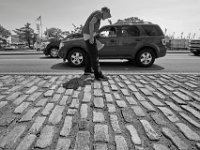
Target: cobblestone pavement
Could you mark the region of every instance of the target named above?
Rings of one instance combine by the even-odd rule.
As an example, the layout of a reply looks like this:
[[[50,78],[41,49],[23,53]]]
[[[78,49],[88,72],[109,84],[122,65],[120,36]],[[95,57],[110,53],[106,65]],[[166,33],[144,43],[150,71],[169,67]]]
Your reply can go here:
[[[81,75],[11,75],[0,75],[0,149],[10,149],[23,150],[32,149],[36,150],[43,149],[47,150],[51,149],[62,150],[130,150],[195,150],[200,149],[200,76],[188,74],[150,74],[140,75],[135,74],[133,75],[108,75],[110,81],[96,81],[75,90],[62,88],[62,84],[70,79]]]

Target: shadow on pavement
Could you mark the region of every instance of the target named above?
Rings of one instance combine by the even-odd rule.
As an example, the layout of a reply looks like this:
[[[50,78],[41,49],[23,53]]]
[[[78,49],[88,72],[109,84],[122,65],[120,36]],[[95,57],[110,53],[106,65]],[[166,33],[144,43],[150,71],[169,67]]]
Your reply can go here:
[[[151,67],[147,67],[147,68],[137,66],[135,63],[131,63],[127,61],[128,62],[100,62],[100,67],[101,65],[102,70],[111,71],[152,71],[161,70],[165,69],[163,67],[156,64],[152,65]],[[73,67],[69,65],[70,64],[66,62],[64,63],[59,63],[52,66],[51,69],[58,70],[68,70],[66,69],[75,70],[83,70],[83,67]]]

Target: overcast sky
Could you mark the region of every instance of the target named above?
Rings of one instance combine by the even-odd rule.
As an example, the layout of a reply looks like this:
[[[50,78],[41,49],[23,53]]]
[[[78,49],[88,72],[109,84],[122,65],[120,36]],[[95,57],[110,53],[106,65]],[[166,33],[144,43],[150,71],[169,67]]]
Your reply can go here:
[[[138,17],[145,21],[149,21],[154,23],[159,24],[163,31],[167,28],[167,34],[173,34],[174,31],[176,37],[180,35],[183,31],[183,36],[187,36],[190,32],[192,34],[196,33],[196,38],[200,36],[200,0],[0,0],[0,24],[5,28],[11,30],[24,26],[27,22],[31,23],[31,27],[35,29],[35,21],[41,14],[42,18],[43,30],[47,28],[56,27],[62,29],[62,31],[71,31],[73,28],[72,24],[78,25],[83,24],[91,12],[95,10],[101,9],[101,7],[106,6],[111,9],[112,18],[111,19],[113,23],[120,19],[131,17]],[[101,25],[108,24],[108,21],[103,21]]]

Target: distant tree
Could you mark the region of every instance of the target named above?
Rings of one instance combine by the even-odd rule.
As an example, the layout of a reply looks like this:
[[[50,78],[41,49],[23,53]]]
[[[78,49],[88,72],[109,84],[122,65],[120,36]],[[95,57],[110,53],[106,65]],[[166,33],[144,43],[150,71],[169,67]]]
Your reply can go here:
[[[0,24],[0,37],[7,38],[10,36],[11,36],[11,32],[10,31],[6,29]]]
[[[71,34],[80,33],[82,33],[83,27],[83,25],[77,26],[73,24],[72,24],[74,28],[71,32]]]
[[[24,25],[25,26],[18,29],[13,30],[19,37],[20,40],[23,41],[27,42],[29,47],[30,48],[31,48],[31,44],[35,44],[33,43],[37,40],[35,39],[37,34],[34,33],[34,31],[30,26],[31,24],[29,23],[27,23]]]
[[[131,18],[126,18],[122,20],[123,19],[118,19],[116,23],[113,24],[124,24],[137,23],[144,23],[144,21],[143,20],[138,18],[139,17],[129,17]]]
[[[63,38],[65,33],[63,33],[61,29],[53,27],[52,28],[46,29],[47,30],[43,33],[49,38],[55,40],[59,40]]]

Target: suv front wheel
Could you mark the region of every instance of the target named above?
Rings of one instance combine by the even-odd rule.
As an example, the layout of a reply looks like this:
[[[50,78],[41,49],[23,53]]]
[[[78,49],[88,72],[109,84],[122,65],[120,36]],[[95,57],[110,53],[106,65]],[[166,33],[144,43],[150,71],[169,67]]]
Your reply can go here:
[[[86,57],[85,52],[82,50],[78,48],[74,48],[76,49],[73,49],[69,52],[68,57],[68,61],[71,66],[79,67],[84,65]]]
[[[142,50],[136,55],[136,61],[139,66],[143,67],[147,67],[151,66],[154,62],[155,60],[155,56],[154,52],[150,49],[146,49],[146,48]]]

